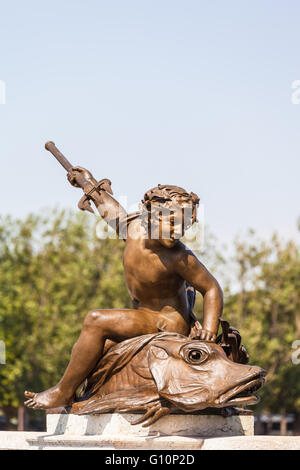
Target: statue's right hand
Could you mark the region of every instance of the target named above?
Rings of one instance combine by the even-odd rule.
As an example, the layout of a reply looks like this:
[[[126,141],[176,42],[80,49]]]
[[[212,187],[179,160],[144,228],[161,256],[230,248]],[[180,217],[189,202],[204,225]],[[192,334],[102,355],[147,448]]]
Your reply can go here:
[[[82,182],[94,184],[95,180],[91,173],[86,169],[82,167],[78,166],[74,167],[73,167],[68,171],[67,176],[67,178],[70,183],[71,184],[76,187],[82,187]]]

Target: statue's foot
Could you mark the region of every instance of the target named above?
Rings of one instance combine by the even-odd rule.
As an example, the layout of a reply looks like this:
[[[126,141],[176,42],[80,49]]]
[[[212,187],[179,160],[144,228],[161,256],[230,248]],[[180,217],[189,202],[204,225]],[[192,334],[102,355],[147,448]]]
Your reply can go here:
[[[56,408],[62,406],[66,406],[70,405],[73,401],[73,395],[71,398],[61,391],[61,390],[57,385],[47,390],[39,393],[27,391],[24,392],[25,397],[29,399],[23,403],[27,406],[34,409],[45,409]]]

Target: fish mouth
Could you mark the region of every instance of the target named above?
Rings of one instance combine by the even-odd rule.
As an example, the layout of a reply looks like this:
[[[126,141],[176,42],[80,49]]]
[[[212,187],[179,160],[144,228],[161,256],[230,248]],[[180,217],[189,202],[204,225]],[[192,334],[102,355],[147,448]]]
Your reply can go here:
[[[252,380],[243,382],[224,393],[219,396],[217,401],[218,403],[218,407],[231,406],[235,406],[254,405],[260,401],[260,397],[254,394],[254,393],[264,385],[265,379],[265,375],[262,373],[258,373]]]

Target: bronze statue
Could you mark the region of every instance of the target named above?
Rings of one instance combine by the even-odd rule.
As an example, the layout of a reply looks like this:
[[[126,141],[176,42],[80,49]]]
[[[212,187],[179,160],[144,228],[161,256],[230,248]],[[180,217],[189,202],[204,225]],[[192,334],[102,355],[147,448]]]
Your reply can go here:
[[[175,407],[187,411],[239,403],[253,403],[253,397],[235,396],[242,391],[248,392],[262,386],[264,373],[260,368],[237,364],[231,361],[247,363],[247,354],[241,343],[239,333],[223,321],[223,334],[216,340],[223,306],[222,291],[217,281],[197,258],[180,240],[186,229],[195,222],[199,197],[177,186],[159,185],[145,193],[140,212],[129,215],[112,196],[111,183],[107,178],[97,182],[90,172],[81,167],[73,167],[50,141],[46,146],[66,169],[69,182],[74,186],[83,188],[84,194],[79,203],[79,208],[93,212],[90,201],[94,202],[100,214],[125,242],[124,259],[125,280],[133,303],[133,309],[94,310],[87,313],[81,333],[73,348],[70,361],[62,378],[54,387],[41,393],[25,392],[27,406],[36,409],[48,409],[62,406],[71,407],[71,412],[80,413],[134,410],[145,411],[144,420],[155,420]],[[193,312],[196,290],[203,295],[203,325],[200,324]],[[80,397],[75,398],[75,392],[87,378]],[[130,384],[120,378],[130,369]],[[172,373],[172,385],[165,380]],[[148,367],[147,357],[151,359]]]

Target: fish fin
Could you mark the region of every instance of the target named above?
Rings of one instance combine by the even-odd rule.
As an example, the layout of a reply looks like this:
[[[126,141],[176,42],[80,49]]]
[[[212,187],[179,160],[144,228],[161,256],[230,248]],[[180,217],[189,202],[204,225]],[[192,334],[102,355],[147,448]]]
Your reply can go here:
[[[138,366],[132,366],[132,368],[136,374],[145,379],[152,379],[153,381],[153,378],[150,372],[148,367]]]
[[[130,424],[135,425],[143,423],[142,427],[146,427],[149,426],[155,422],[160,418],[170,413],[170,408],[166,406],[162,406],[161,402],[160,401],[148,405],[148,409],[142,417],[141,417]]]

